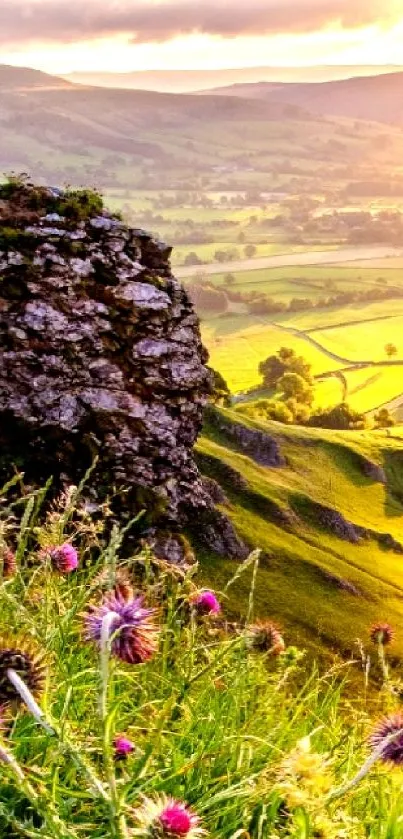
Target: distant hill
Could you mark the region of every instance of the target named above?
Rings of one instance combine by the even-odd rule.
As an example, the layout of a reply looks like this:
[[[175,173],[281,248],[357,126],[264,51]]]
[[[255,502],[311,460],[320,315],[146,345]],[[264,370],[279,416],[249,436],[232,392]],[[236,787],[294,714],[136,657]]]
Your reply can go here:
[[[348,78],[359,75],[368,76],[392,72],[401,68],[393,66],[351,66],[283,67],[260,67],[213,70],[165,70],[139,71],[123,73],[99,72],[76,72],[65,76],[69,81],[105,87],[140,89],[177,93],[198,91],[202,89],[210,90],[219,86],[250,83],[257,83],[263,81],[298,82],[317,82]]]
[[[360,77],[328,82],[299,84],[291,83],[275,83],[239,84],[213,91],[217,94],[261,99],[273,103],[286,103],[303,108],[312,113],[398,124],[403,124],[403,71],[370,77]]]
[[[40,71],[29,68],[16,67],[7,65],[0,64],[0,90],[4,91],[8,90],[13,91],[20,89],[47,89],[51,88],[62,89],[72,87],[71,83],[62,78],[44,73]]]
[[[70,183],[108,188],[173,190],[272,190],[274,174],[278,191],[296,190],[315,194],[334,177],[338,188],[354,179],[365,181],[375,168],[383,183],[395,181],[395,172],[402,159],[403,139],[400,129],[387,128],[388,160],[384,162],[385,128],[378,124],[356,123],[357,115],[351,105],[352,120],[313,113],[311,89],[326,91],[326,85],[285,85],[247,86],[248,98],[219,91],[207,95],[162,93],[142,90],[117,89],[75,84],[36,71],[0,65],[0,172],[25,171],[47,183]],[[354,81],[358,86],[365,82],[382,85],[381,78]],[[367,106],[375,111],[376,97],[371,95]],[[386,97],[379,94],[379,101],[386,107]],[[403,74],[386,77],[401,80]],[[357,93],[357,111],[362,104]]]

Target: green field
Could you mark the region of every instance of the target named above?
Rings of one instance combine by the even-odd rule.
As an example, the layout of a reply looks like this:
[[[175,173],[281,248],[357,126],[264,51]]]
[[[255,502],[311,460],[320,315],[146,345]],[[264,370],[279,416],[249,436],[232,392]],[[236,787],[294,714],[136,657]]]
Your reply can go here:
[[[389,533],[401,541],[403,518],[403,473],[399,465],[403,462],[403,436],[396,431],[391,440],[382,432],[331,432],[291,428],[273,423],[257,423],[243,419],[239,414],[223,411],[222,416],[265,431],[277,440],[287,465],[275,469],[262,466],[236,448],[227,434],[207,423],[204,436],[198,444],[203,469],[221,482],[231,502],[227,511],[241,535],[250,545],[259,545],[264,551],[256,598],[258,612],[263,615],[268,613],[292,629],[293,636],[299,643],[317,645],[318,636],[325,648],[353,652],[355,639],[366,637],[367,628],[374,620],[388,619],[395,626],[401,625],[403,618],[402,556],[382,547],[373,536],[353,544],[335,535],[334,528],[321,526],[314,511],[315,502],[338,511],[350,522],[378,533]],[[202,569],[210,583],[222,588],[233,572],[233,561],[216,561],[206,551],[202,556]],[[363,475],[360,457],[383,466],[387,477],[387,486]],[[222,462],[238,470],[248,482],[248,490],[236,490],[219,469]],[[247,575],[232,591],[233,608],[243,610],[250,580]],[[277,509],[294,511],[297,516],[288,528],[276,521]],[[348,592],[335,582],[329,584],[328,573],[356,587],[357,594]],[[403,638],[400,634],[395,649],[397,656],[403,657]]]
[[[282,346],[292,346],[298,354],[303,354],[312,365],[314,374],[319,374],[328,370],[337,369],[339,365],[325,357],[318,349],[309,345],[301,338],[292,335],[269,323],[261,323],[258,318],[249,315],[235,316],[219,317],[202,323],[202,333],[203,339],[210,352],[210,364],[221,372],[226,379],[231,389],[235,391],[243,390],[258,384],[261,378],[258,372],[258,366],[261,361]]]
[[[214,317],[205,312],[201,312],[203,338],[210,352],[211,364],[223,374],[234,393],[258,386],[260,379],[258,369],[259,363],[282,346],[291,346],[311,363],[313,376],[338,370],[342,371],[346,382],[346,399],[355,410],[368,413],[382,405],[393,401],[392,409],[400,420],[399,405],[394,403],[403,391],[403,300],[397,296],[403,286],[402,269],[398,266],[380,269],[333,265],[328,266],[287,267],[234,273],[235,282],[230,288],[241,293],[261,292],[288,305],[291,299],[307,298],[315,304],[312,309],[254,316],[247,314],[247,303],[229,303],[230,313]],[[318,301],[325,295],[382,288],[390,288],[390,298],[377,301],[364,301],[323,308],[317,308]],[[317,380],[315,387],[315,406],[328,407],[343,400],[344,391],[341,381],[336,378]],[[393,360],[402,361],[401,365],[387,365],[386,343],[394,343],[398,351]],[[208,277],[215,285],[224,287],[224,274]],[[365,369],[355,369],[358,364],[365,364]]]

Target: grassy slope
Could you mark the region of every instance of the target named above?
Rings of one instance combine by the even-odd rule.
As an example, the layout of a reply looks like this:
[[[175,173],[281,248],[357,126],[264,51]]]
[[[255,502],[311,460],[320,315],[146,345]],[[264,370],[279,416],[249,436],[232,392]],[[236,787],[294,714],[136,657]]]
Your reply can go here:
[[[368,624],[377,619],[388,619],[397,626],[403,617],[403,561],[400,555],[380,548],[373,538],[354,545],[340,539],[317,524],[315,517],[301,516],[288,531],[275,523],[269,508],[272,502],[286,508],[297,507],[302,510],[310,499],[338,510],[351,522],[382,533],[390,533],[400,540],[403,508],[396,496],[403,493],[403,473],[399,466],[403,461],[403,436],[390,438],[381,432],[346,433],[283,427],[275,423],[259,426],[249,423],[274,435],[288,464],[280,469],[265,468],[229,446],[227,440],[208,426],[198,444],[200,453],[214,457],[214,464],[208,473],[220,480],[220,461],[233,466],[247,479],[250,491],[239,491],[222,481],[231,503],[229,514],[239,532],[250,545],[261,547],[264,552],[258,582],[256,601],[260,615],[270,614],[281,622],[297,641],[316,648],[319,639],[326,647],[335,650],[352,651],[357,637],[366,637]],[[210,583],[222,587],[234,570],[234,561],[218,559],[205,551],[201,551],[202,570]],[[386,487],[364,476],[356,462],[355,452],[385,467],[388,480]],[[250,579],[246,573],[232,590],[232,608],[244,611]],[[327,580],[324,570],[358,587],[361,597],[345,592]],[[399,656],[403,656],[403,639],[394,648]]]

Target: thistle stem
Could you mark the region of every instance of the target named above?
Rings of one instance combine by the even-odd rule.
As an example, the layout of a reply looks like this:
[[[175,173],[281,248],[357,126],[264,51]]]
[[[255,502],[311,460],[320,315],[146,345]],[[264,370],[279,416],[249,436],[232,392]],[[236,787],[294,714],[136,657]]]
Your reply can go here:
[[[328,800],[331,800],[341,797],[350,791],[360,783],[369,772],[372,767],[383,755],[387,747],[397,739],[403,735],[403,729],[399,729],[399,730],[384,738],[380,743],[373,751],[353,778],[343,786],[331,793]]]
[[[6,673],[8,678],[31,713],[39,724],[44,728],[47,733],[54,735],[55,733],[54,729],[49,725],[45,718],[44,713],[37,703],[28,687],[18,674],[12,668],[8,668]]]
[[[116,782],[115,768],[111,748],[108,718],[109,674],[110,642],[112,631],[117,615],[112,610],[104,616],[101,627],[100,652],[101,685],[100,706],[100,712],[103,734],[103,755],[110,795],[111,819],[114,834],[120,839],[128,839],[129,835],[125,818],[122,812]]]
[[[79,752],[69,740],[61,735],[57,730],[48,723],[42,710],[37,703],[28,687],[17,673],[12,668],[8,668],[7,672],[7,676],[10,681],[28,709],[35,719],[44,729],[49,734],[58,736],[60,743],[68,750],[75,761],[87,775],[91,783],[104,800],[108,798],[103,786],[92,770],[81,756]]]

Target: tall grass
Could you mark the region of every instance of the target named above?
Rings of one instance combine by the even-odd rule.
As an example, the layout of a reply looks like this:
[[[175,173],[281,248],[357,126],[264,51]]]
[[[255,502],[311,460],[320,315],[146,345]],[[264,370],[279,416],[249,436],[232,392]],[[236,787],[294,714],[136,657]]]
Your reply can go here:
[[[30,655],[43,654],[46,677],[40,701],[42,720],[21,703],[4,710],[5,725],[0,741],[0,836],[51,839],[127,839],[131,836],[158,837],[169,834],[139,827],[137,817],[145,799],[158,801],[163,794],[183,802],[200,817],[202,827],[215,839],[340,837],[386,839],[403,836],[402,775],[377,760],[360,783],[344,791],[368,756],[367,733],[372,724],[361,700],[351,703],[343,695],[343,665],[324,675],[308,668],[301,653],[292,647],[276,656],[253,651],[248,640],[253,619],[253,590],[249,604],[248,627],[227,625],[223,617],[231,587],[221,594],[221,618],[198,616],[190,606],[198,586],[194,572],[182,573],[155,559],[147,548],[124,560],[120,558],[122,535],[116,528],[106,537],[107,508],[97,524],[89,517],[76,491],[67,494],[40,524],[39,511],[45,493],[33,493],[9,502],[10,486],[2,499],[0,549],[12,545],[18,561],[15,576],[0,583],[0,699],[2,688],[2,650],[12,647],[32,650]],[[144,593],[146,604],[157,608],[160,627],[159,650],[146,664],[129,666],[115,659],[107,642],[99,648],[85,639],[83,615],[91,602],[98,602],[115,582],[116,569],[125,569],[136,592]],[[53,571],[45,550],[68,541],[79,551],[79,569],[67,576]],[[118,733],[130,738],[136,749],[124,760],[117,760],[113,742]],[[245,563],[253,566],[253,581],[259,573],[256,554]],[[389,691],[386,702],[391,708],[395,701]]]

